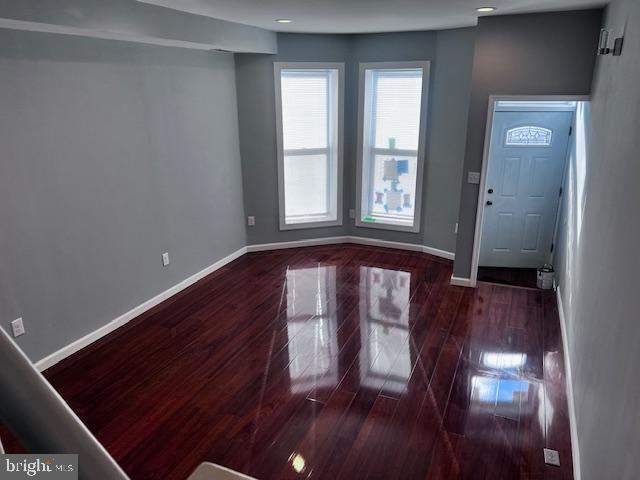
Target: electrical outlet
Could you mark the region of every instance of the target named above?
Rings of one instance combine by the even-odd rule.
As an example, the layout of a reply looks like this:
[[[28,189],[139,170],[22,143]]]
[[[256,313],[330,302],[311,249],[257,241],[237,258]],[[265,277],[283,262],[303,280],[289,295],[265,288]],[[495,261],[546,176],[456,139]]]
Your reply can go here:
[[[546,464],[556,466],[560,466],[560,462],[559,453],[557,450],[555,450],[544,448],[543,450],[544,456],[544,460]]]
[[[480,182],[480,172],[473,172],[469,171],[468,174],[467,182],[471,184],[479,184]]]
[[[22,335],[25,334],[25,330],[22,317],[17,319],[11,322],[11,326],[14,338]]]
[[[166,252],[162,254],[162,263],[165,267],[169,265],[170,263],[169,255],[168,252]]]
[[[355,209],[349,209],[349,216],[351,219],[355,219],[356,215],[355,213]]]
[[[255,216],[248,216],[247,219],[247,225],[250,226],[255,226]]]

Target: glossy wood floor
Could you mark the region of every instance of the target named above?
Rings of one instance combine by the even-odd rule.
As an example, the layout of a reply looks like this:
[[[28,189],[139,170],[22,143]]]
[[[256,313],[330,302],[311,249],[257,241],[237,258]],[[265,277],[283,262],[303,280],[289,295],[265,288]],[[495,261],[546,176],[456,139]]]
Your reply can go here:
[[[341,245],[249,254],[239,259],[102,340],[47,371],[46,376],[133,479],[183,479],[203,460],[215,462],[261,479],[321,478],[326,479],[572,479],[571,454],[560,329],[553,293],[483,284],[476,290],[450,286],[451,263],[424,254],[350,245]],[[542,447],[559,449],[563,467],[544,466]]]

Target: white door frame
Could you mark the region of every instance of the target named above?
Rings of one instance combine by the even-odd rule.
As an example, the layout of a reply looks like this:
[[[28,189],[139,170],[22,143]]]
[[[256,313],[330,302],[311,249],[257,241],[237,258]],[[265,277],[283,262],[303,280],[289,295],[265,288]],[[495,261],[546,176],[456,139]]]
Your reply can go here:
[[[475,289],[477,282],[477,277],[479,264],[480,248],[485,207],[484,194],[486,187],[486,180],[490,150],[493,125],[493,121],[496,103],[502,101],[590,101],[590,96],[570,95],[490,95],[489,97],[484,146],[481,170],[481,175],[479,187],[476,219],[469,286]]]

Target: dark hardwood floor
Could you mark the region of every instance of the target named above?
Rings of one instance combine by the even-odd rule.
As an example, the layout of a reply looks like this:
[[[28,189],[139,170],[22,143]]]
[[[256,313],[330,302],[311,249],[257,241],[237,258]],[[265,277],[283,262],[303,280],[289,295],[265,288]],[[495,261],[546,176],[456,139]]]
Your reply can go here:
[[[537,288],[537,270],[528,268],[514,268],[492,267],[481,267],[478,268],[478,280],[493,283],[530,288]]]
[[[482,284],[475,290],[450,286],[451,263],[425,254],[351,245],[340,245],[248,254],[46,372],[48,379],[133,479],[184,479],[202,461],[211,461],[262,479],[320,478],[325,479],[572,479],[572,463],[561,337],[554,293]],[[560,450],[561,468],[544,465],[542,447]]]

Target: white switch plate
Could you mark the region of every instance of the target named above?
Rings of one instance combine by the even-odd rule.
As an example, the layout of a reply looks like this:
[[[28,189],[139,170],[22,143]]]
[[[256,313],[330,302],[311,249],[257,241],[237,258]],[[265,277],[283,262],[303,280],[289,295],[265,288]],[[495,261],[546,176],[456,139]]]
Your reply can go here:
[[[355,209],[350,209],[349,212],[349,216],[351,219],[355,219]]]
[[[169,255],[168,252],[166,252],[162,254],[162,260],[163,266],[168,266],[170,263]]]
[[[545,448],[543,449],[544,455],[544,460],[546,464],[556,466],[560,466],[560,463],[559,452],[555,450]]]
[[[247,225],[250,226],[255,226],[255,216],[248,216],[247,219]]]
[[[468,180],[467,178],[468,183],[473,184],[479,184],[480,182],[480,172],[473,172],[469,171],[468,174]]]
[[[456,233],[457,235],[458,231],[458,223],[456,222],[455,224],[454,233]]]
[[[14,338],[22,335],[25,334],[25,330],[22,317],[17,319],[11,322],[11,326]]]

